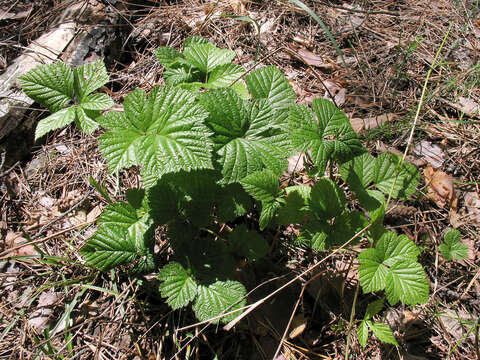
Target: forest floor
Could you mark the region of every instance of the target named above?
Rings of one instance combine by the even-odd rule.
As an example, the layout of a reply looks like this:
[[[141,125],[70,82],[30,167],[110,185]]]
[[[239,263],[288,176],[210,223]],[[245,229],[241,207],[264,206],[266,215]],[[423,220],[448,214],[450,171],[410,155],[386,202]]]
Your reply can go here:
[[[229,332],[217,326],[198,326],[181,330],[196,322],[191,310],[172,311],[159,294],[154,274],[136,279],[119,270],[101,273],[85,267],[78,250],[95,231],[95,221],[107,203],[89,182],[90,176],[103,185],[112,199],[120,199],[126,188],[137,186],[142,181],[136,169],[123,170],[117,175],[110,175],[98,149],[99,131],[89,137],[72,126],[50,133],[40,141],[33,142],[33,128],[22,127],[1,141],[0,201],[0,359],[271,359],[281,341],[281,351],[276,359],[343,359],[347,345],[353,359],[479,359],[480,269],[480,190],[479,186],[480,168],[480,2],[472,0],[304,0],[305,4],[318,15],[339,47],[312,16],[289,0],[255,1],[246,0],[204,1],[91,0],[81,2],[99,16],[98,26],[113,29],[115,38],[111,49],[102,49],[111,79],[104,89],[119,104],[128,92],[138,87],[147,91],[162,82],[162,68],[155,59],[154,49],[166,45],[178,48],[189,35],[202,35],[218,46],[236,51],[235,62],[248,69],[271,64],[281,69],[294,87],[300,103],[310,104],[314,97],[330,97],[347,114],[369,151],[375,155],[387,151],[402,154],[421,171],[421,182],[412,201],[395,202],[385,221],[386,227],[405,234],[421,248],[420,261],[425,268],[431,285],[429,302],[415,306],[387,306],[378,317],[393,329],[400,347],[383,344],[372,335],[363,350],[351,326],[350,314],[358,278],[352,253],[343,251],[328,259],[324,265],[280,293]],[[0,75],[27,46],[53,27],[72,1],[60,0],[8,0],[0,3]],[[263,297],[326,256],[319,253],[279,243],[268,260],[255,266],[255,282],[264,284]],[[446,261],[439,250],[444,235],[450,228],[458,229],[468,250],[467,259]],[[158,236],[156,249],[166,259],[171,252],[164,237]],[[417,121],[413,124],[427,74],[434,65]],[[24,114],[32,121],[46,116],[37,105]],[[106,23],[102,14],[109,11],[117,16],[115,24]],[[357,302],[360,306],[373,296],[360,293]],[[229,17],[225,13],[255,20],[257,24]],[[295,308],[296,312],[286,337],[282,337]],[[437,63],[433,58],[446,38]],[[308,282],[306,293],[301,286]]]

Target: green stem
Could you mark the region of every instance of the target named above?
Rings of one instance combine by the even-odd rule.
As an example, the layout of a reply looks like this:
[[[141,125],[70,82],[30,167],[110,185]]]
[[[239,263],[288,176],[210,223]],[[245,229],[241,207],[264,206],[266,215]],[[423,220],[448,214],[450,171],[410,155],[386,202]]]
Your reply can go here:
[[[347,338],[345,356],[345,360],[348,360],[349,355],[349,351],[351,339],[351,330],[352,332],[354,322],[356,305],[360,287],[360,283],[358,280],[357,284],[353,302],[350,316],[348,329],[347,334]]]

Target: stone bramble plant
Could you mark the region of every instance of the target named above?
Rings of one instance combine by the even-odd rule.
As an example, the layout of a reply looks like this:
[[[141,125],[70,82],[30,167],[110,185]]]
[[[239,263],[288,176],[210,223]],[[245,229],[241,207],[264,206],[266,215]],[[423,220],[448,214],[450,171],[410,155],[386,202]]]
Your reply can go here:
[[[139,167],[144,187],[126,190],[126,200],[107,205],[98,221],[98,230],[80,250],[87,264],[104,271],[123,265],[136,273],[158,272],[161,294],[174,310],[191,305],[198,319],[228,322],[240,314],[231,312],[245,306],[246,288],[233,278],[237,258],[258,261],[269,255],[270,246],[263,233],[264,229],[295,224],[300,230],[296,243],[319,251],[343,245],[362,229],[371,246],[358,255],[360,283],[364,292],[384,292],[389,303],[417,304],[428,301],[429,287],[424,270],[418,262],[419,249],[408,237],[386,230],[383,225],[387,196],[408,200],[413,194],[420,178],[417,169],[393,154],[385,153],[375,158],[366,152],[344,113],[327,99],[315,99],[310,107],[295,103],[296,95],[286,78],[276,67],[268,66],[252,71],[239,80],[245,70],[232,62],[235,53],[217,48],[202,38],[196,37],[186,41],[182,52],[166,47],[157,49],[156,54],[163,67],[166,86],[156,86],[148,93],[138,88],[126,96],[122,111],[99,112],[110,107],[112,102],[105,94],[92,93],[108,80],[104,66],[99,62],[72,70],[64,63],[40,66],[23,76],[21,80],[25,93],[50,110],[53,114],[39,122],[36,138],[73,121],[85,132],[90,133],[99,125],[106,131],[99,137],[99,146],[111,173],[133,166]],[[287,158],[298,152],[305,152],[313,162],[310,172],[315,184],[311,186],[280,186],[279,180],[287,167]],[[370,306],[358,329],[359,338],[364,346],[370,328],[380,340],[397,344],[390,327],[370,320],[383,306],[383,301]],[[174,258],[161,268],[153,252],[155,228],[165,225]],[[340,177],[325,177],[326,168],[338,165]],[[359,204],[354,211],[345,194],[347,186]],[[255,223],[243,220],[248,216],[257,219]],[[218,316],[226,312],[230,313],[219,320]]]

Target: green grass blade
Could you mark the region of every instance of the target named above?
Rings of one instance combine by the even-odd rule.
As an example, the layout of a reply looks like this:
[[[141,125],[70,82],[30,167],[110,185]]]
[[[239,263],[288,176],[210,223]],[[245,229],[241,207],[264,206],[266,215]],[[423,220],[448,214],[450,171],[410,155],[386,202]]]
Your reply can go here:
[[[345,61],[343,54],[336,41],[333,37],[329,30],[321,19],[307,6],[301,1],[299,0],[288,0],[293,3],[308,13],[322,28],[326,33],[328,38],[335,48],[337,52],[341,58],[344,65],[347,71],[349,73],[349,69]]]
[[[260,28],[261,30],[260,24],[254,19],[250,17],[231,14],[222,14],[221,17],[225,17],[240,21],[251,23],[255,25],[257,32],[257,41],[255,57],[255,64],[256,62],[257,64],[260,47],[261,33]]]

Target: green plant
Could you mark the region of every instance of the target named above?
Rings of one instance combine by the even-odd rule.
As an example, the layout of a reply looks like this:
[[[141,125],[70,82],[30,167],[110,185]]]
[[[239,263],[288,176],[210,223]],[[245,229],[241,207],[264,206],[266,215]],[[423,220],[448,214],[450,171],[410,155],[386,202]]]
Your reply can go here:
[[[450,229],[449,231],[445,233],[444,238],[445,242],[439,245],[439,249],[441,253],[446,260],[462,260],[468,257],[468,246],[461,242],[461,234],[458,230],[454,229]]]
[[[405,236],[386,231],[382,224],[386,206],[385,195],[407,200],[414,193],[420,177],[416,168],[392,154],[382,154],[376,158],[366,153],[345,114],[326,99],[314,99],[312,108],[294,103],[297,97],[285,76],[273,66],[256,69],[244,77],[248,96],[241,96],[227,84],[233,77],[220,88],[211,85],[212,73],[232,60],[232,53],[219,49],[197,37],[187,41],[182,53],[166,47],[156,52],[167,69],[165,74],[168,87],[157,86],[147,94],[138,88],[125,97],[123,112],[111,111],[95,119],[106,131],[99,138],[100,149],[112,173],[133,166],[139,166],[144,187],[126,190],[126,201],[110,202],[99,219],[97,231],[80,250],[88,264],[104,271],[123,265],[132,273],[148,273],[158,269],[160,264],[153,251],[155,229],[166,224],[168,238],[174,253],[172,260],[159,269],[160,291],[174,310],[191,304],[198,319],[228,322],[238,315],[245,303],[246,288],[233,278],[238,258],[256,262],[270,253],[270,245],[263,230],[296,223],[301,230],[296,242],[319,251],[347,244],[354,235],[363,230],[373,246],[359,255],[361,285],[365,292],[384,291],[391,305],[401,301],[408,304],[427,301],[429,284],[417,258],[419,252],[415,244]],[[286,169],[289,156],[299,151],[306,152],[314,164],[309,175],[316,181],[314,186],[280,186],[280,178]],[[360,204],[355,211],[345,195],[347,185]],[[199,86],[183,86],[192,79],[200,79],[206,91],[198,92]],[[343,183],[332,175],[333,166],[338,166]],[[380,328],[366,318],[365,322],[374,332]],[[179,82],[172,73],[190,74]],[[328,167],[330,177],[324,177]]]
[[[19,81],[25,93],[34,100],[48,109],[52,114],[40,121],[36,128],[35,139],[39,138],[51,131],[65,126],[73,122],[83,131],[88,134],[93,133],[98,126],[96,119],[101,115],[101,111],[109,109],[114,103],[108,95],[100,93],[92,93],[107,82],[109,78],[103,61],[99,60],[93,63],[80,66],[72,70],[69,65],[62,62],[38,66],[24,75],[19,77]]]
[[[386,324],[381,322],[376,322],[372,321],[373,316],[377,315],[382,309],[384,305],[384,299],[382,298],[368,304],[364,317],[360,322],[357,329],[357,334],[359,342],[363,348],[365,348],[368,338],[369,331],[371,330],[380,341],[398,346],[397,342],[390,327]]]
[[[159,62],[165,69],[163,75],[166,85],[173,86],[177,86],[192,90],[197,90],[201,88],[214,89],[228,87],[242,76],[245,71],[242,67],[231,62],[236,55],[234,51],[216,47],[203,37],[197,36],[192,36],[183,42],[183,51],[180,52],[171,47],[159,47],[154,51]],[[233,85],[233,89],[243,96],[248,96],[242,82],[237,82]]]

